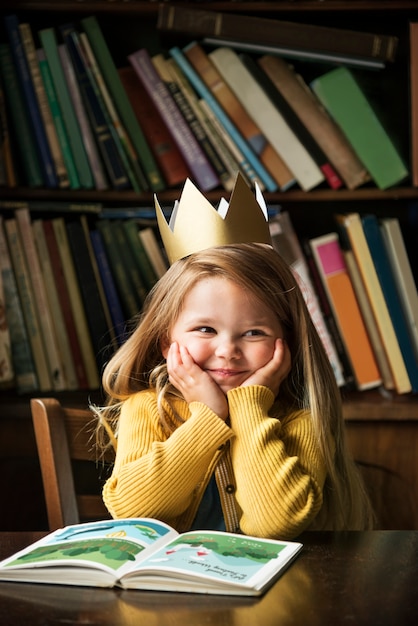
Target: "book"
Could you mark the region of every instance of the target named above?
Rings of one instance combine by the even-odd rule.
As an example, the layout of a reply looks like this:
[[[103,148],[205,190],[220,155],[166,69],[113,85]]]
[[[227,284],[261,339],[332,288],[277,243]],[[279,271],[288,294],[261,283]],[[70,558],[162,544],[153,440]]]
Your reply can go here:
[[[235,41],[269,45],[288,53],[294,51],[308,54],[316,52],[317,58],[326,58],[329,54],[340,59],[355,59],[386,62],[391,62],[395,59],[398,41],[397,37],[391,35],[371,33],[268,18],[232,13],[211,11],[169,4],[159,5],[157,28],[163,31],[177,32],[190,35],[196,38],[230,39]]]
[[[357,263],[369,300],[382,343],[389,363],[396,391],[400,394],[409,393],[412,389],[405,363],[387,306],[380,282],[364,232],[361,217],[356,211],[346,214],[336,214],[335,218],[340,227],[344,229]]]
[[[357,299],[339,242],[338,233],[332,232],[321,236],[313,238],[309,241],[318,270],[337,323],[347,353],[349,357],[357,389],[362,390],[372,388],[381,384],[382,380],[373,350]]]
[[[404,313],[408,323],[408,327],[416,356],[418,356],[418,292],[411,265],[398,218],[382,218],[380,221],[380,226],[386,251],[388,255]]]
[[[243,157],[245,163],[244,170],[248,178],[253,182],[257,181],[262,188],[272,192],[277,189],[277,183],[263,165],[256,154],[237,128],[230,119],[211,92],[189,62],[187,58],[180,48],[175,46],[170,49],[171,55],[184,73],[198,94],[205,100],[215,116],[236,145]]]
[[[300,141],[307,150],[323,174],[325,182],[333,189],[339,189],[342,185],[342,180],[332,164],[328,159],[316,141],[295,113],[269,76],[257,62],[247,54],[242,53],[240,57],[246,67],[250,72],[254,78],[263,89]]]
[[[383,236],[378,219],[374,214],[362,215],[362,224],[365,236],[388,309],[408,374],[413,393],[418,391],[418,362],[413,345],[413,339],[410,334],[408,320],[404,312],[401,299],[399,297],[396,280],[393,274],[389,257],[386,251]]]
[[[22,44],[27,60],[39,107],[40,114],[43,122],[48,143],[53,161],[58,184],[59,188],[68,188],[70,183],[61,147],[49,104],[42,77],[40,70],[38,58],[32,31],[29,22],[19,23],[19,31],[21,36]]]
[[[141,240],[158,278],[160,278],[164,275],[168,268],[168,263],[165,257],[162,249],[158,242],[157,238],[152,227],[147,227],[139,229],[139,236]]]
[[[275,180],[280,190],[284,191],[294,184],[295,180],[292,173],[264,135],[225,81],[222,77],[204,49],[198,42],[194,41],[183,48],[183,53],[228,116],[254,151],[266,169]]]
[[[131,66],[118,68],[119,77],[137,119],[143,130],[144,135],[149,144],[166,184],[170,187],[182,184],[189,175],[189,171],[183,157],[168,130],[162,117],[153,104],[147,92]]]
[[[5,43],[0,43],[0,69],[6,104],[9,114],[11,135],[10,138],[10,145],[15,147],[25,184],[32,188],[41,187],[44,181],[38,157],[33,134],[22,93],[18,81],[17,76],[12,57],[9,44]]]
[[[65,220],[63,217],[52,218],[52,223],[64,275],[70,299],[70,303],[79,343],[81,350],[89,388],[94,389],[98,388],[100,383],[97,363],[82,296],[79,282],[77,276],[74,259],[72,254],[66,229]]]
[[[32,227],[40,264],[44,280],[46,294],[56,333],[56,339],[58,344],[59,352],[62,358],[65,381],[67,390],[77,390],[79,386],[73,355],[73,351],[70,342],[69,336],[60,303],[60,299],[55,281],[54,273],[43,226],[43,220],[38,218],[32,221]]]
[[[303,543],[259,538],[217,531],[191,531],[180,534],[165,523],[150,518],[133,518],[86,523],[61,528],[8,558],[0,562],[0,580],[104,587],[241,596],[260,596],[270,587],[302,550]]]
[[[94,185],[94,181],[79,126],[65,78],[61,62],[56,34],[54,29],[52,27],[39,30],[38,33],[51,74],[52,80],[61,110],[77,172],[81,187],[87,189],[91,189]]]
[[[17,15],[13,14],[4,17],[4,22],[10,45],[10,49],[16,71],[17,76],[25,102],[25,104],[34,137],[37,152],[45,186],[54,189],[58,187],[58,180],[56,174],[55,167],[47,137],[45,128],[29,67],[27,58],[24,49],[19,29],[19,21]]]
[[[84,147],[91,170],[95,189],[100,190],[108,189],[109,185],[103,162],[100,156],[98,146],[96,142],[92,127],[89,121],[86,109],[84,105],[80,88],[70,56],[67,46],[64,44],[58,44],[58,51],[65,79],[67,84],[76,118],[82,135]]]
[[[394,144],[361,87],[351,71],[343,66],[316,77],[311,83],[311,87],[321,102],[343,131],[377,186],[381,189],[386,189],[403,181],[408,175],[408,170]]]
[[[109,179],[112,187],[119,190],[128,188],[132,186],[133,174],[129,175],[127,157],[124,152],[106,109],[92,72],[86,61],[86,57],[81,46],[78,33],[72,24],[61,25],[60,30],[71,59],[79,86],[86,112]],[[140,189],[135,184],[137,192]]]
[[[12,386],[15,377],[12,357],[11,338],[10,330],[8,321],[6,299],[5,300],[6,291],[3,282],[2,262],[0,260],[0,388],[8,388]],[[0,222],[0,228],[2,228],[2,222]],[[2,254],[1,247],[0,249],[0,255]]]
[[[45,283],[39,259],[37,246],[36,246],[29,209],[26,207],[15,210],[15,216],[21,240],[24,255],[29,272],[29,279],[34,297],[34,305],[37,315],[48,367],[53,390],[58,391],[63,391],[67,386],[63,359],[59,347],[57,338],[57,334],[47,296]]]
[[[121,345],[124,341],[126,337],[125,317],[120,300],[103,242],[101,234],[98,229],[94,228],[90,230],[90,238],[104,290],[111,318],[116,341],[117,345]]]
[[[141,185],[146,191],[148,184],[153,192],[164,190],[165,184],[154,156],[144,135],[143,130],[138,121],[120,79],[118,71],[96,16],[89,16],[80,20],[82,27],[86,33],[99,67],[123,124],[136,152],[138,163],[147,176]]]
[[[410,131],[411,151],[410,155],[411,171],[411,177],[413,186],[418,187],[418,22],[410,21],[409,24],[409,90],[410,104],[409,108],[410,116]]]
[[[348,189],[355,189],[369,181],[370,176],[349,142],[339,127],[327,112],[300,74],[296,73],[295,69],[284,60],[271,55],[265,55],[258,59],[258,63],[268,75],[289,105],[302,122],[338,172]]]
[[[148,291],[154,286],[158,279],[157,275],[147,253],[139,234],[139,226],[136,219],[131,218],[121,220],[122,226],[131,249],[146,285]]]
[[[78,388],[83,389],[89,389],[90,386],[82,351],[81,345],[71,303],[71,297],[68,288],[57,240],[55,233],[52,219],[45,219],[40,222],[44,231],[46,244],[49,254],[55,287],[65,325],[66,332],[71,350],[72,358],[78,383]]]
[[[40,391],[49,391],[53,388],[39,321],[35,305],[35,297],[30,280],[30,274],[25,259],[23,246],[20,235],[16,218],[9,218],[4,221],[6,238],[10,252],[11,261],[15,277],[24,320],[29,340]]]
[[[205,154],[179,110],[168,89],[158,74],[153,65],[148,51],[143,48],[129,55],[128,59],[159,112],[166,122],[168,128],[177,144],[196,183],[203,192],[217,187],[220,182]]]
[[[318,333],[331,364],[338,386],[344,386],[347,382],[344,376],[341,362],[333,339],[329,331],[318,300],[314,285],[311,279],[308,264],[294,229],[289,213],[281,210],[277,215],[269,219],[269,228],[273,246],[284,259],[292,269],[298,282],[313,323]]]
[[[6,322],[9,329],[10,341],[11,357],[14,375],[14,382],[17,392],[22,394],[37,391],[39,386],[28,334],[25,324],[22,307],[20,300],[15,276],[7,243],[4,225],[4,218],[0,214],[0,270],[1,274],[4,298]]]
[[[0,164],[1,162],[0,168],[2,184],[11,187],[16,187],[17,182],[11,142],[11,133],[10,120],[6,106],[5,91],[2,81],[1,69],[0,72]]]
[[[217,48],[208,55],[247,111],[253,118],[292,172],[301,188],[306,191],[315,187],[324,181],[324,176],[306,149],[299,140],[262,88],[253,77],[237,54],[233,50],[226,48]]]

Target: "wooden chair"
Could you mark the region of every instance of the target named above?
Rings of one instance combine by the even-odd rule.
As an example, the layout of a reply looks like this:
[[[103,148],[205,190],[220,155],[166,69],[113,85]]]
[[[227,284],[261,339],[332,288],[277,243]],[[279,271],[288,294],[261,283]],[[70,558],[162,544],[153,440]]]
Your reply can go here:
[[[85,521],[109,518],[109,514],[102,501],[101,489],[114,456],[109,453],[104,459],[96,460],[96,453],[94,449],[94,415],[86,408],[64,408],[56,398],[33,398],[30,403],[45,496],[48,521],[50,530]]]

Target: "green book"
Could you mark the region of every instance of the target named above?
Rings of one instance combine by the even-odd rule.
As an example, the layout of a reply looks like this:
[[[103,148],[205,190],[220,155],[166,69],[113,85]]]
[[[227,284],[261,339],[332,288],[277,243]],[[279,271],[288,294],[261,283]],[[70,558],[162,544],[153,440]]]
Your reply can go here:
[[[340,67],[326,73],[312,81],[311,88],[332,117],[341,128],[360,159],[369,172],[376,185],[381,189],[386,189],[399,183],[408,176],[408,171],[396,148],[363,91],[355,79],[351,71],[344,67]]]
[[[15,68],[11,54],[10,45],[3,42],[0,46],[0,71],[4,90],[12,125],[12,130],[16,141],[23,172],[28,186],[33,188],[43,186],[44,181],[38,157],[34,136],[30,124],[25,102],[19,85]]]
[[[133,253],[134,257],[142,275],[148,290],[150,290],[158,280],[157,276],[150,261],[147,253],[139,236],[137,220],[133,219],[126,220],[122,220],[122,225],[126,236]]]
[[[39,36],[49,67],[61,110],[64,120],[81,187],[89,189],[94,187],[94,181],[79,126],[73,107],[60,60],[55,32],[53,28],[47,28],[39,31]]]
[[[98,22],[95,16],[90,16],[80,21],[87,35],[106,84],[113,97],[117,110],[134,146],[142,168],[145,172],[150,186],[153,191],[162,191],[166,186],[153,155],[142,131],[120,79],[118,72]]]

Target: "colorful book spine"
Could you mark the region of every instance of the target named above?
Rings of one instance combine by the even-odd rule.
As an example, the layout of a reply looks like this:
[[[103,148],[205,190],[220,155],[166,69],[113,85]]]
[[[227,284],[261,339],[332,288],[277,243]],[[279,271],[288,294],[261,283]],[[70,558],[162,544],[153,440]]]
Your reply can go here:
[[[22,42],[19,29],[19,21],[16,15],[9,15],[4,18],[10,44],[10,49],[15,66],[18,79],[24,96],[29,118],[36,143],[40,164],[42,171],[45,185],[53,189],[58,187],[58,180],[56,175],[55,168],[36,94]]]
[[[217,187],[220,182],[206,156],[177,107],[168,89],[155,70],[147,49],[141,49],[129,55],[128,59],[158,110],[166,122],[167,126],[178,146],[196,183],[203,192]]]
[[[24,49],[38,102],[40,111],[52,157],[58,182],[59,188],[68,188],[70,183],[61,148],[45,89],[42,77],[32,32],[29,23],[20,23],[19,27],[22,43]]]
[[[311,84],[313,90],[323,105],[338,124],[348,139],[377,186],[381,189],[386,189],[403,181],[408,175],[408,171],[399,153],[365,94],[351,72],[345,67],[339,67],[316,78]]]
[[[4,219],[0,215],[0,268],[2,279],[6,319],[10,335],[10,342],[11,356],[14,373],[14,382],[18,393],[25,393],[37,391],[39,387],[29,339],[24,319],[23,312],[20,300],[15,276],[9,251],[4,228]]]
[[[0,68],[4,90],[5,98],[10,116],[12,133],[11,138],[11,144],[16,143],[17,152],[25,180],[28,186],[33,188],[42,186],[44,182],[36,149],[34,137],[23,98],[18,81],[9,45],[6,43],[0,43]]]
[[[141,185],[146,191],[147,181],[152,191],[156,192],[165,189],[165,184],[156,161],[137,119],[118,75],[118,71],[100,27],[98,20],[94,15],[81,19],[82,26],[87,35],[109,91],[112,97],[123,124],[134,146],[139,167],[143,169],[147,178]]]
[[[319,273],[336,320],[354,373],[357,389],[362,390],[378,386],[382,381],[374,353],[356,296],[340,245],[337,233],[331,233],[311,239],[310,244]]]
[[[70,94],[66,82],[60,59],[56,35],[53,28],[43,28],[38,33],[49,67],[66,128],[81,187],[87,189],[93,188],[94,182],[76,115],[73,108]]]
[[[94,181],[94,187],[98,190],[108,189],[109,185],[105,170],[86,111],[83,101],[80,89],[66,44],[58,44],[58,50],[63,71],[70,95],[75,114],[82,134],[84,146],[91,170]]]
[[[207,87],[179,47],[173,47],[169,50],[172,57],[173,57],[196,91],[207,103],[233,140],[248,163],[249,168],[252,168],[266,190],[272,192],[277,190],[277,183],[265,168],[257,156],[253,151],[247,142],[214,97],[212,93]]]
[[[279,154],[283,158],[294,175],[301,188],[305,191],[312,189],[324,181],[324,176],[306,149],[301,143],[280,113],[234,51],[227,48],[218,48],[209,55],[217,68],[248,112],[253,118]]]

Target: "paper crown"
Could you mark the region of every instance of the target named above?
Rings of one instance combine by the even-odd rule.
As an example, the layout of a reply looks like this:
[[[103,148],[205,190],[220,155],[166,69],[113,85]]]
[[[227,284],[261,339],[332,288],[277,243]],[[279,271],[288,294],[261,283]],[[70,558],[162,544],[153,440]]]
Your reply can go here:
[[[185,182],[180,199],[176,201],[168,224],[155,195],[155,205],[158,224],[161,236],[170,264],[194,252],[217,246],[235,243],[245,243],[254,242],[271,244],[271,240],[268,223],[268,214],[266,205],[260,189],[256,183],[255,187],[256,191],[255,197],[241,174],[238,173],[229,203],[223,197],[216,210],[188,178]]]

